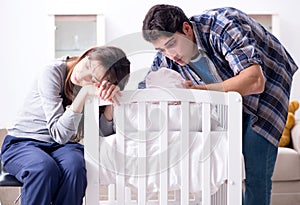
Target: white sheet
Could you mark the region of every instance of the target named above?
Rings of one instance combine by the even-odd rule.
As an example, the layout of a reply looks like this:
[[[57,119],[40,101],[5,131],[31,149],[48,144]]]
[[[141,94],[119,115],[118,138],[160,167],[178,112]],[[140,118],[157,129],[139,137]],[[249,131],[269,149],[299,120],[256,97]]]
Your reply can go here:
[[[180,172],[180,161],[182,157],[180,153],[180,124],[180,105],[169,105],[169,121],[168,150],[160,150],[159,139],[160,134],[159,131],[160,122],[158,118],[160,111],[158,104],[148,104],[147,109],[147,128],[152,131],[147,135],[147,169],[148,173],[147,182],[147,192],[157,192],[159,189],[159,173],[167,168],[169,172],[169,190],[175,190],[179,189],[181,181]],[[221,132],[213,132],[211,136],[211,147],[210,152],[201,157],[202,132],[200,132],[202,128],[201,125],[201,105],[192,104],[190,111],[190,130],[194,131],[189,135],[190,145],[190,168],[190,191],[196,193],[201,191],[201,171],[202,163],[209,155],[211,158],[211,194],[215,193],[223,182],[226,180],[227,170],[227,136]],[[126,122],[125,153],[116,152],[116,135],[101,138],[100,143],[100,184],[104,185],[108,184],[115,183],[115,173],[119,171],[118,163],[121,156],[126,155],[127,159],[125,170],[126,170],[126,184],[136,190],[138,177],[137,175],[138,163],[138,159],[137,155],[138,151],[137,120],[137,104],[131,104],[126,110],[125,117],[127,120]],[[159,163],[159,156],[168,153],[169,160],[167,166],[161,170]],[[216,116],[212,114],[212,130],[219,130]]]
[[[163,123],[166,117],[158,104],[148,103],[146,107],[147,117],[146,122],[146,126],[147,130],[154,131],[159,131],[163,125]],[[125,105],[125,120],[126,124],[125,129],[128,132],[136,132],[138,129],[138,114],[137,116],[138,108],[138,103],[132,103]],[[190,124],[190,131],[202,131],[202,104],[191,103],[190,106],[189,120]],[[170,104],[168,107],[168,131],[177,131],[181,129],[181,110],[180,105]],[[219,120],[214,106],[211,106],[211,129],[216,130],[219,124]],[[119,122],[120,118],[115,117],[114,119],[116,119],[115,126],[119,126]],[[116,110],[120,107],[115,107]],[[163,116],[161,121],[160,116]]]
[[[211,137],[213,146],[211,150],[211,194],[215,193],[224,182],[226,180],[227,170],[226,162],[227,158],[227,152],[225,148],[227,141],[225,135],[215,135]],[[101,139],[100,152],[101,152],[100,159],[100,184],[105,185],[115,183],[115,173],[118,172],[118,159],[124,154],[120,153],[116,154],[116,147],[115,134],[109,137]],[[190,139],[192,142],[190,148],[190,191],[196,193],[201,191],[201,169],[203,160],[208,159],[201,157],[201,150],[200,146],[202,142],[200,133],[195,133],[190,135]],[[180,188],[181,179],[180,172],[180,160],[182,157],[179,151],[180,149],[179,132],[171,132],[169,138],[169,145],[168,152],[169,160],[168,164],[169,172],[169,190],[176,190]],[[161,152],[159,148],[159,144],[156,142],[148,144],[147,149],[147,167],[148,173],[147,192],[155,192],[159,190],[159,173],[165,170],[160,170],[159,161],[159,155],[166,154],[166,150]],[[137,167],[138,159],[137,154],[138,146],[136,142],[130,139],[126,139],[126,155],[127,159],[126,166],[126,185],[137,189],[137,182],[138,178],[137,173]],[[134,136],[129,135],[128,138],[134,138]]]

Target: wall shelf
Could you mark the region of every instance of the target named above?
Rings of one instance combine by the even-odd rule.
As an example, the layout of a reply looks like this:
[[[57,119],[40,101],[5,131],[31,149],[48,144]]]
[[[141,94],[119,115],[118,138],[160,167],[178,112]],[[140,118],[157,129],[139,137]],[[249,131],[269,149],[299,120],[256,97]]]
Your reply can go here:
[[[94,46],[101,45],[105,45],[105,23],[103,14],[89,13],[74,13],[66,12],[66,14],[62,13],[54,13],[49,14],[49,26],[50,30],[49,43],[49,59],[58,58],[62,56],[68,55],[72,56],[81,54],[88,49]]]
[[[279,30],[279,15],[277,14],[249,14],[249,16],[250,16],[257,21],[262,25],[269,31],[278,38],[279,38],[280,31]]]
[[[77,55],[81,53],[91,47],[97,44],[97,22],[96,24],[97,19],[96,15],[55,15],[55,59],[64,55]]]

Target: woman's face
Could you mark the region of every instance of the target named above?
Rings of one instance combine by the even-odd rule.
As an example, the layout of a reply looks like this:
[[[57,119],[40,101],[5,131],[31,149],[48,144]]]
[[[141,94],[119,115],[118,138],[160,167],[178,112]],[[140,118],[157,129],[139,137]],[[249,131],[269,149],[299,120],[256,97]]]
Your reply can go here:
[[[101,80],[105,74],[106,70],[101,64],[99,61],[91,60],[89,60],[87,56],[80,61],[76,64],[71,75],[71,82],[76,85],[81,86],[89,85],[91,84],[100,83]]]

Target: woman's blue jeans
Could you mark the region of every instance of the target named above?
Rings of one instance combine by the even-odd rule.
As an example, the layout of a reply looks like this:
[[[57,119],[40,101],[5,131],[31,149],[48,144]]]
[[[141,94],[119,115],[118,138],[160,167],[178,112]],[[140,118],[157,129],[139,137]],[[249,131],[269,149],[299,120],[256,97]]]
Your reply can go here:
[[[243,193],[243,205],[269,205],[270,203],[272,184],[272,177],[276,160],[278,148],[270,143],[265,138],[254,131],[251,127],[250,122],[253,117],[248,114],[247,115],[244,111],[243,116],[243,152],[245,163],[245,171],[246,175],[245,184],[245,193]]]
[[[27,138],[18,138],[7,135],[2,146],[2,160],[7,171],[16,176],[19,181],[23,182],[21,205],[82,205],[82,202],[87,184],[83,145],[69,142],[63,145],[56,143],[50,143],[38,141]]]

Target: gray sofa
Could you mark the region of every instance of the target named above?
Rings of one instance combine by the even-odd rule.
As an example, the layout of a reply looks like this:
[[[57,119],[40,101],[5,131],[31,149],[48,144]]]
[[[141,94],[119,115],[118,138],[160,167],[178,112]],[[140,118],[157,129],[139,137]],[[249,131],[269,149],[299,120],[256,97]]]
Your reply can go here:
[[[285,205],[283,204],[292,205],[300,205],[300,120],[297,120],[295,125],[291,131],[291,136],[292,138],[290,147],[279,147],[277,159],[274,172],[273,179],[272,177],[273,183],[272,196],[271,205]]]

